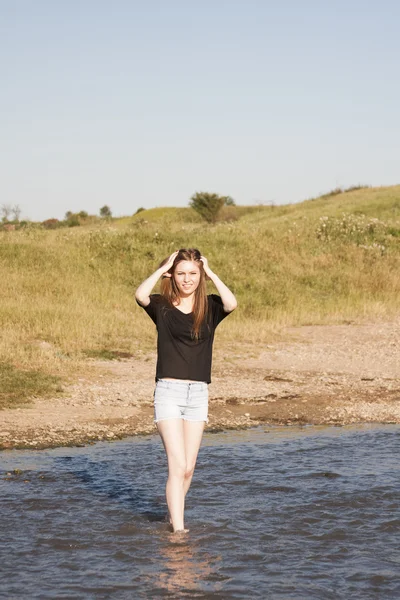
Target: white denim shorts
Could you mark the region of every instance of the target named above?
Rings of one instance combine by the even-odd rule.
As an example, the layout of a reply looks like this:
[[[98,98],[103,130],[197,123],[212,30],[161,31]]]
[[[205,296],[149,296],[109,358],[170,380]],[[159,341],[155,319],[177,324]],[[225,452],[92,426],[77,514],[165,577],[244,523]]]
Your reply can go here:
[[[205,382],[196,382],[190,383],[182,381],[173,381],[161,379],[157,381],[154,393],[154,423],[162,420],[176,418],[191,421],[203,421],[208,422],[208,384]]]

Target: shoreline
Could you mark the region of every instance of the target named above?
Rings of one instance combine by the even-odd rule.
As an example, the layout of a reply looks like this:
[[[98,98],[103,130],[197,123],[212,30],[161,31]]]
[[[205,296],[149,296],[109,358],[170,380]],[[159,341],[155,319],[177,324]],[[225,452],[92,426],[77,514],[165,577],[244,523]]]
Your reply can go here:
[[[383,428],[387,426],[400,425],[400,422],[374,422],[328,423],[321,424],[313,423],[301,423],[293,421],[289,423],[251,423],[240,425],[207,427],[203,433],[216,434],[232,431],[246,431],[264,426],[272,429],[266,433],[273,433],[275,429],[283,428],[301,430],[306,428],[309,430],[314,428],[320,432],[334,428],[350,428],[362,431],[368,426],[379,428]],[[131,438],[138,438],[157,434],[157,430],[153,427],[152,430],[135,431],[133,434],[125,433],[122,435],[115,435],[111,438],[107,436],[90,437],[66,439],[64,442],[45,443],[39,442],[34,445],[30,443],[15,444],[11,446],[0,446],[0,457],[2,452],[11,452],[15,450],[48,450],[60,448],[81,448],[97,444],[103,442],[113,443]]]
[[[400,320],[389,323],[354,325],[309,326],[286,329],[284,340],[261,346],[242,346],[237,350],[216,342],[213,366],[213,382],[210,386],[209,421],[205,431],[220,431],[232,429],[245,429],[259,425],[303,425],[396,424],[400,422]],[[17,449],[43,449],[64,446],[81,446],[106,440],[112,441],[131,436],[148,435],[157,431],[153,421],[153,402],[155,353],[145,357],[116,361],[91,361],[90,378],[82,378],[67,387],[62,397],[33,400],[31,404],[0,411],[0,450]]]
[[[104,441],[115,442],[131,437],[138,437],[156,434],[157,430],[152,420],[152,410],[142,411],[138,416],[140,420],[147,417],[147,424],[139,423],[132,424],[127,427],[120,428],[114,424],[110,423],[97,427],[89,426],[94,432],[64,430],[53,433],[51,429],[41,428],[27,430],[22,433],[11,432],[11,439],[0,441],[0,451],[13,450],[43,450],[61,447],[82,447]],[[245,430],[261,426],[280,427],[336,427],[374,425],[400,425],[400,418],[393,418],[376,420],[357,418],[353,416],[347,418],[327,417],[322,420],[307,420],[304,415],[300,418],[293,417],[284,419],[263,417],[259,418],[250,412],[249,405],[244,404],[240,406],[246,410],[246,414],[237,414],[236,417],[232,417],[231,411],[219,411],[218,416],[210,417],[210,422],[205,428],[204,433],[218,433],[226,431],[236,431]],[[354,404],[353,409],[358,408]]]

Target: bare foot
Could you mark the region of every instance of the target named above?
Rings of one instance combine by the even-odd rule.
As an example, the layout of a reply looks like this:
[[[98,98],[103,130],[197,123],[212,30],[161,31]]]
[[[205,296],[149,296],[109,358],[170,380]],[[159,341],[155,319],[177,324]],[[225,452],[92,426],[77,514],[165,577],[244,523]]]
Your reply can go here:
[[[189,529],[179,529],[172,532],[175,534],[184,534],[189,532]]]

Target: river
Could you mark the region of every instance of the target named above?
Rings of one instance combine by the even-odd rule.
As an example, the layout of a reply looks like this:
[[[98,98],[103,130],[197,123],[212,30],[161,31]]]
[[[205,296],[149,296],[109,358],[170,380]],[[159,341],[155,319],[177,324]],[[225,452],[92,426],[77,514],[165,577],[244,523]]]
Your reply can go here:
[[[166,511],[164,496],[166,460],[159,436],[136,437],[78,448],[62,448],[38,451],[18,450],[0,452],[1,478],[1,503],[0,598],[11,599],[155,599],[159,598],[222,599],[367,600],[400,599],[400,425],[344,427],[260,427],[247,430],[205,434],[187,503],[185,524],[190,533],[177,536],[170,533],[164,519]]]

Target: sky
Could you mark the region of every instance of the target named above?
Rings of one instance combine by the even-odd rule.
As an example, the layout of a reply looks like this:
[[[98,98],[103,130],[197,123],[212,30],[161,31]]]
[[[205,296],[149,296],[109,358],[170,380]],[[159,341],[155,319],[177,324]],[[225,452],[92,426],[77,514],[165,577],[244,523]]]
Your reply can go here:
[[[400,38],[398,31],[400,4],[397,0],[317,0],[147,0],[0,0],[0,205],[20,205],[24,219],[64,218],[65,211],[99,213],[100,206],[109,205],[114,216],[131,215],[140,207],[186,206],[196,190],[231,196],[238,204],[294,203],[340,187],[362,184],[377,186],[400,184]]]

